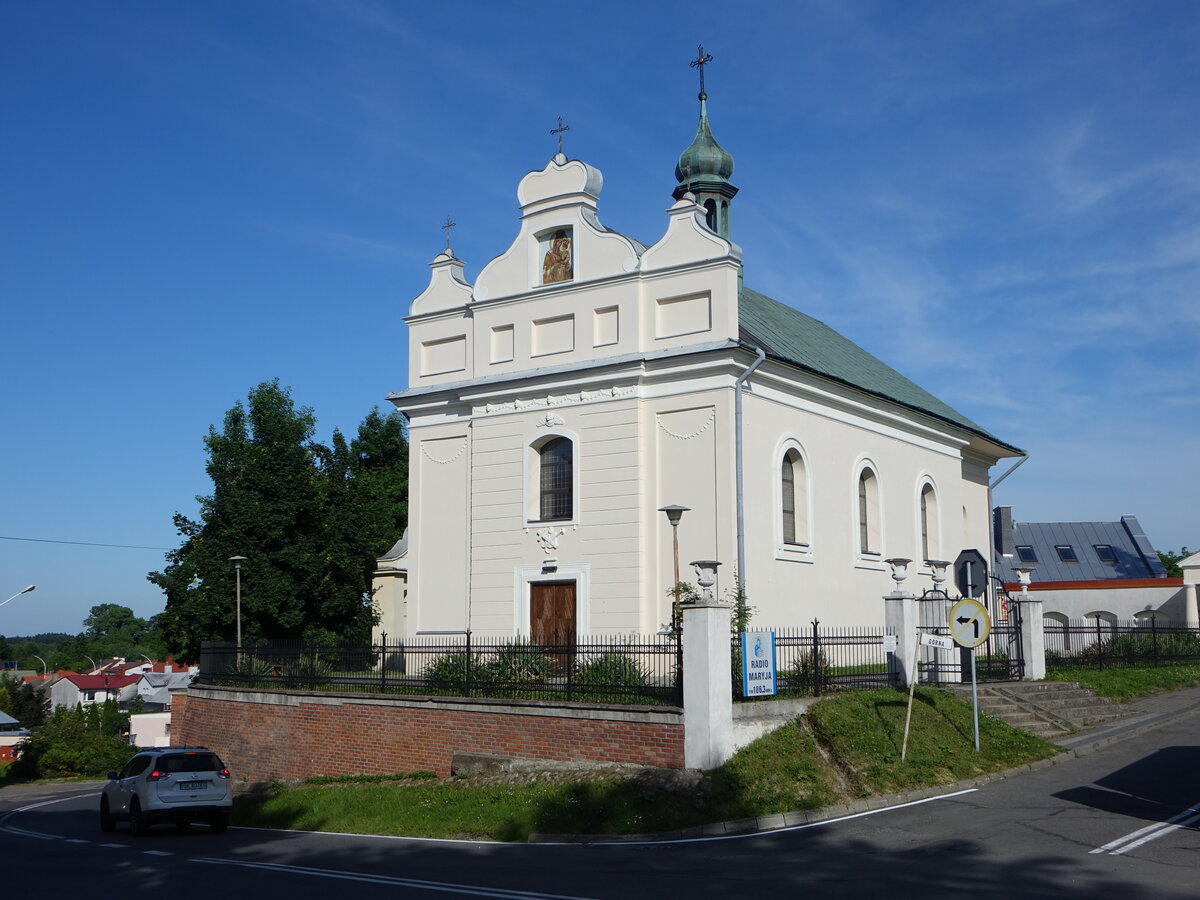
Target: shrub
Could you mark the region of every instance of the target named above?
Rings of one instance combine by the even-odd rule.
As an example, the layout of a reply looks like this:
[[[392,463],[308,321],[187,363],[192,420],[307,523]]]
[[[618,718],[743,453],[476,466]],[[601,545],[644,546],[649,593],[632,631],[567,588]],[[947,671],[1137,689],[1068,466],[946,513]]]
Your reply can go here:
[[[290,683],[314,688],[329,682],[333,673],[333,667],[328,661],[321,658],[319,653],[301,654],[298,660],[284,667],[283,671],[284,675]]]
[[[550,673],[552,662],[541,646],[524,639],[518,639],[504,644],[496,651],[496,655],[486,663],[482,679],[494,683],[500,687],[544,682]]]
[[[780,671],[777,678],[779,692],[796,692],[806,694],[816,694],[818,690],[827,690],[832,684],[831,674],[832,662],[824,652],[818,652],[812,649],[804,649],[791,666]]]
[[[120,713],[115,702],[110,700],[90,707],[86,710],[77,705],[75,709],[57,708],[20,746],[20,756],[10,769],[11,776],[24,779],[78,776],[102,776],[110,771],[119,770],[136,752],[137,748],[130,745],[125,736],[128,731],[129,715]]]
[[[265,659],[252,655],[243,655],[229,666],[229,673],[238,676],[237,683],[252,687],[270,682],[274,674],[271,664]]]
[[[464,651],[456,651],[437,657],[426,669],[424,674],[431,687],[450,693],[463,693],[467,682],[468,668],[468,654]],[[471,654],[469,663],[472,683],[477,683],[484,669],[483,658],[477,654]]]
[[[608,652],[599,657],[585,662],[578,667],[573,682],[578,686],[640,688],[647,685],[647,676],[637,660],[626,654],[618,652]]]

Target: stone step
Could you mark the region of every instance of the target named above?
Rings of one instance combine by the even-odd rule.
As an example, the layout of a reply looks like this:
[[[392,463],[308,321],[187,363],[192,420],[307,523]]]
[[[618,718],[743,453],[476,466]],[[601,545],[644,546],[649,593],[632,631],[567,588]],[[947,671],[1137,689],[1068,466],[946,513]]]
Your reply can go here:
[[[1101,698],[1071,682],[1013,682],[978,686],[978,695],[981,712],[1003,720],[1009,724],[1043,737],[1058,737],[1083,727],[1124,715],[1123,710],[1106,698]],[[956,685],[951,688],[957,696],[968,701],[972,698],[970,685]]]

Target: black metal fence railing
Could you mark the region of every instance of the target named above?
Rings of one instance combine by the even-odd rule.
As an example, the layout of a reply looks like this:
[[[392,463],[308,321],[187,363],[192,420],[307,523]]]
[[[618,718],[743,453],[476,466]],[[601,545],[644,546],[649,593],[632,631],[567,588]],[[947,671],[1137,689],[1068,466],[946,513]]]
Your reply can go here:
[[[1021,625],[1021,608],[1001,589],[995,597],[983,596],[980,600],[988,609],[991,626],[987,639],[974,652],[977,679],[982,682],[999,682],[1021,679],[1024,674],[1025,664]],[[925,683],[957,683],[970,680],[970,651],[959,648],[949,651],[923,646],[918,648],[918,666],[921,681]],[[949,636],[949,614],[961,597],[952,596],[940,590],[929,590],[917,598],[918,628],[920,632]]]
[[[1098,618],[1070,620],[1065,623],[1046,621],[1044,628],[1047,667],[1051,668],[1062,667],[1091,667],[1095,668],[1172,665],[1200,661],[1200,629],[1159,624],[1152,616],[1144,620],[1110,621]]]
[[[815,619],[809,627],[785,629],[753,628],[754,631],[775,631],[777,697],[818,696],[828,692],[851,689],[871,689],[892,686],[895,682],[884,640],[889,631],[881,627],[823,627]],[[745,699],[740,634],[734,634],[731,644],[733,697],[735,701]]]
[[[239,649],[234,643],[204,642],[201,653],[201,681],[242,687],[441,696],[550,700],[643,705],[682,705],[677,668],[677,643],[672,635],[567,637],[561,643],[538,644],[522,638],[482,638],[467,632],[391,641],[384,635],[379,643],[368,646],[319,646],[280,640],[245,645]]]

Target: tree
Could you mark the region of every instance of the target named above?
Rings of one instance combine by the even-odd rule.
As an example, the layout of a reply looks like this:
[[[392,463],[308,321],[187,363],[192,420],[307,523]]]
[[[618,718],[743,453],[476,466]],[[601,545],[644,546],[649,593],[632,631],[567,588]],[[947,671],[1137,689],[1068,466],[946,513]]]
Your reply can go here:
[[[242,555],[242,641],[299,637],[309,641],[366,640],[374,620],[369,588],[375,558],[399,535],[405,520],[407,446],[400,417],[370,414],[349,446],[336,430],[330,448],[313,441],[316,418],[309,408],[295,408],[290,391],[274,381],[261,384],[249,392],[247,407],[238,402],[225,416],[222,432],[211,427],[205,441],[213,493],[200,498],[200,521],[174,516],[183,544],[168,555],[165,569],[147,576],[167,593],[166,609],[160,617],[165,638],[173,651],[196,655],[201,640],[235,637],[235,572],[229,558]]]
[[[44,718],[44,711],[40,696],[32,686],[11,675],[0,675],[0,685],[9,698],[7,706],[0,706],[0,708],[12,715],[23,727],[31,728],[41,723]]]
[[[1183,573],[1179,563],[1193,553],[1185,545],[1179,553],[1158,551],[1158,556],[1165,567],[1167,571],[1167,575],[1173,577],[1181,577]]]

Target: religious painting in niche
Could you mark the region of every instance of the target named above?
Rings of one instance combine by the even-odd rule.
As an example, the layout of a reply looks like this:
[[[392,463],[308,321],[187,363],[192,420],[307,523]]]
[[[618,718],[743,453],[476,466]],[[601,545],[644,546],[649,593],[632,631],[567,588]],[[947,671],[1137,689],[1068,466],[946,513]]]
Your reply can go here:
[[[542,249],[542,284],[550,284],[573,280],[572,236],[570,228],[554,231],[541,239]]]

